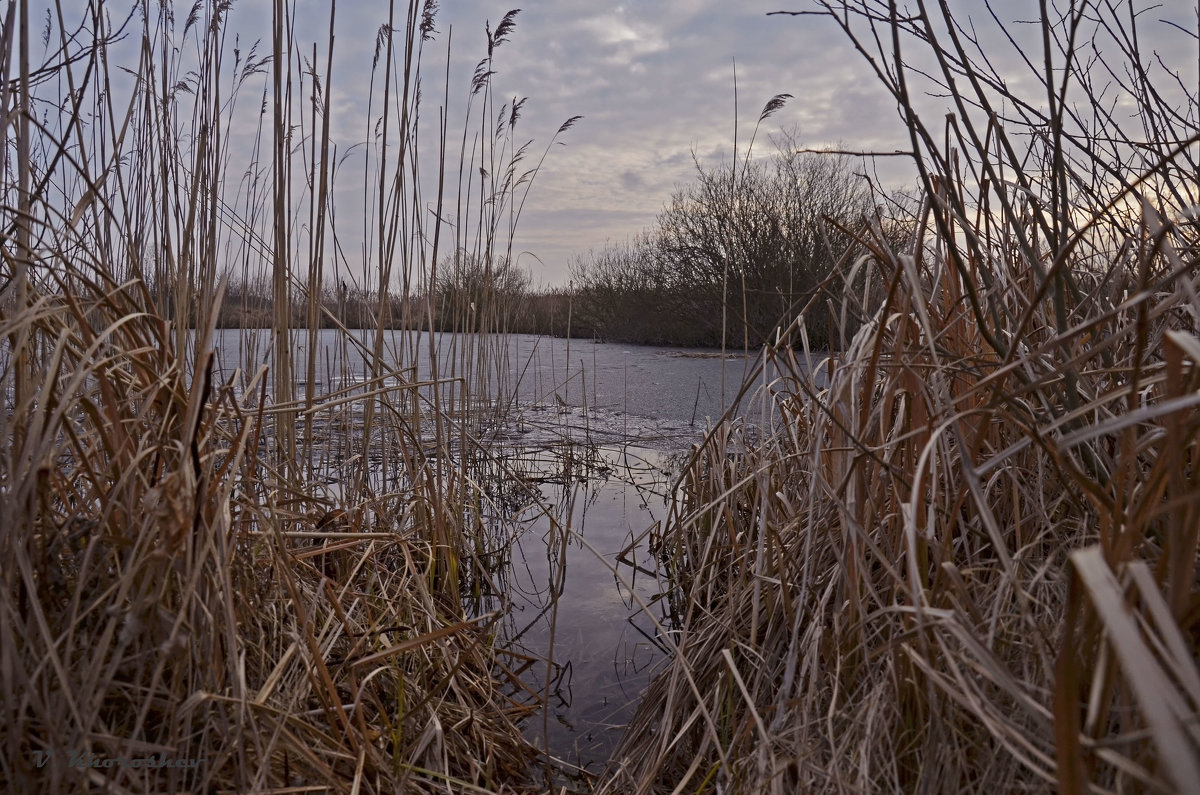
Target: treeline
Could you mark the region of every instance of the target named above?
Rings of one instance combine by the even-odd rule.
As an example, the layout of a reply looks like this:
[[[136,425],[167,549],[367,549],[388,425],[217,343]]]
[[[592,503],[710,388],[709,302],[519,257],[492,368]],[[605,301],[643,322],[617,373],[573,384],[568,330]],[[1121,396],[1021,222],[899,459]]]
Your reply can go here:
[[[377,288],[366,288],[343,281],[323,286],[318,297],[318,328],[378,328],[425,330],[432,326],[436,331],[550,334],[564,337],[568,332],[572,295],[567,288],[534,288],[528,273],[503,261],[488,268],[480,259],[461,253],[440,262],[437,290],[419,290],[406,295],[390,294],[382,303]],[[218,312],[218,328],[271,328],[275,302],[269,279],[230,279]],[[308,296],[304,290],[298,290],[289,297],[292,327],[307,328]],[[170,318],[183,314],[172,310],[169,295],[160,300],[156,294],[156,302]]]
[[[650,229],[631,241],[608,247],[574,263],[568,288],[535,288],[529,274],[506,259],[460,253],[441,258],[431,278],[435,287],[388,298],[384,306],[377,291],[343,283],[325,286],[319,299],[321,327],[371,328],[376,327],[545,334],[654,345],[756,347],[772,340],[777,330],[802,314],[811,347],[836,350],[857,331],[859,320],[833,311],[847,289],[871,299],[880,289],[866,284],[853,265],[867,251],[860,241],[867,225],[875,225],[885,237],[899,239],[911,227],[896,218],[899,205],[889,198],[887,220],[865,181],[846,156],[800,152],[792,134],[776,138],[774,155],[714,168],[697,164],[697,179],[676,191]],[[269,282],[241,282],[228,288],[218,321],[222,327],[270,326],[273,308]],[[307,295],[292,296],[295,325],[306,325]]]

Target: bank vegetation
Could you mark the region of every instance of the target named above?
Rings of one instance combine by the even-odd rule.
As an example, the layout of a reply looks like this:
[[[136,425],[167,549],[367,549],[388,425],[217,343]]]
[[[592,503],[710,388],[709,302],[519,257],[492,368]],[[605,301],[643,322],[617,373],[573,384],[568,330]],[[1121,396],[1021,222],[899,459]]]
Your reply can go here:
[[[363,122],[362,195],[377,210],[362,233],[366,272],[352,291],[338,256],[334,181],[351,170],[332,136],[335,3],[327,7],[328,39],[311,45],[294,39],[294,4],[276,1],[262,42],[238,37],[231,3],[91,3],[82,14],[56,2],[44,18],[23,2],[5,4],[0,81],[3,159],[0,163],[0,558],[0,788],[7,792],[539,792],[550,764],[522,734],[520,724],[545,698],[523,681],[528,659],[502,650],[495,636],[509,540],[495,530],[502,513],[487,484],[520,484],[478,441],[489,418],[473,394],[500,366],[490,335],[503,330],[495,300],[484,299],[455,351],[421,383],[406,376],[429,335],[392,339],[384,330],[438,312],[427,299],[443,259],[500,274],[511,247],[511,210],[535,177],[518,138],[519,107],[493,98],[493,77],[515,29],[515,10],[488,25],[480,65],[454,102],[464,122],[461,136],[442,130],[445,174],[497,168],[487,179],[422,193],[417,177],[433,155],[417,152],[417,119],[434,111],[418,90],[438,25],[433,2],[393,4],[369,39],[371,110]],[[269,329],[265,350],[244,347],[240,368],[223,370],[215,363],[217,327],[230,322]],[[324,326],[365,362],[365,370],[332,373],[340,387],[319,391],[310,375],[327,366],[314,342]],[[455,205],[448,222],[426,208]]]
[[[1196,64],[1164,59],[1167,41],[1195,55],[1195,13],[1157,22],[1117,4],[1042,4],[1039,31],[969,25],[942,6],[864,2],[819,4],[824,25],[841,28],[897,103],[925,191],[911,234],[898,243],[874,222],[850,231],[861,255],[847,263],[885,296],[877,306],[848,290],[838,310],[862,320],[849,345],[810,370],[802,315],[762,352],[750,399],[707,434],[683,475],[671,517],[650,535],[671,582],[673,659],[650,687],[612,763],[604,792],[1200,792],[1200,490],[1195,463],[1200,452],[1200,228],[1198,224]],[[1005,34],[1026,43],[1024,71],[998,73]],[[925,92],[948,95],[953,115],[923,116]]]

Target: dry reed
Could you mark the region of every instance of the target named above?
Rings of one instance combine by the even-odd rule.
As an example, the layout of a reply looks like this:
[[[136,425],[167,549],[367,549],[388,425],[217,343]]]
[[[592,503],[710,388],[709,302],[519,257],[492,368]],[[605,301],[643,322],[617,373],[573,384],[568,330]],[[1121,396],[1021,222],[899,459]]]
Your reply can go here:
[[[17,123],[5,126],[4,194],[0,310],[0,553],[5,559],[0,590],[0,787],[10,792],[170,791],[513,792],[530,788],[532,749],[517,726],[530,707],[509,695],[523,687],[496,651],[495,614],[470,609],[496,583],[491,571],[505,544],[480,520],[489,497],[478,472],[477,407],[498,397],[488,378],[487,336],[504,322],[502,307],[486,304],[487,322],[454,342],[468,352],[422,381],[414,378],[419,335],[386,338],[393,293],[435,284],[442,215],[426,218],[416,140],[422,48],[434,33],[433,2],[402,4],[379,33],[373,77],[378,111],[365,191],[378,208],[364,248],[375,253],[359,278],[377,292],[379,317],[368,341],[337,327],[342,383],[353,351],[367,363],[364,383],[319,395],[316,332],[334,244],[332,183],[338,156],[329,131],[334,5],[324,67],[294,40],[290,5],[274,2],[270,58],[227,37],[230,3],[196,3],[184,19],[168,4],[140,4],[117,30],[103,13],[89,14],[73,35],[58,5],[47,32],[62,31],[42,70],[31,60],[28,4],[10,3],[4,30],[5,53],[20,41],[21,53],[0,60],[0,103]],[[512,122],[466,151],[460,169],[474,174],[482,160],[509,180],[465,191],[454,244],[491,268],[511,239],[521,200],[537,170],[518,173]],[[240,270],[243,285],[271,278],[274,309],[267,347],[247,332],[238,342],[241,368],[223,375],[215,360],[224,284]],[[262,80],[263,110],[244,177],[232,178],[239,94]],[[472,82],[467,124],[493,117],[489,71]],[[115,66],[122,35],[139,42],[127,73]],[[513,28],[511,13],[489,38],[488,59]],[[400,164],[387,162],[391,136],[399,139]],[[444,123],[438,169],[447,169]],[[306,331],[307,357],[293,356]]]
[[[655,543],[672,581],[678,627],[673,660],[653,683],[610,768],[604,792],[958,792],[962,791],[1195,792],[1200,788],[1200,594],[1195,460],[1200,448],[1200,341],[1194,174],[1196,97],[1169,109],[1152,90],[1130,91],[1163,154],[1131,174],[1135,139],[1114,120],[1087,135],[1061,113],[1067,83],[1091,89],[1074,34],[1093,17],[1072,5],[1057,22],[1043,9],[1049,117],[1010,93],[983,57],[970,58],[955,20],[925,6],[902,18],[892,3],[821,4],[873,60],[910,126],[926,193],[904,246],[891,246],[881,218],[860,238],[871,254],[843,267],[868,271],[877,290],[864,303],[842,295],[842,316],[858,312],[865,322],[847,349],[812,368],[800,320],[764,351],[754,381],[762,413],[755,439],[744,424],[724,422],[695,450],[672,514]],[[906,61],[922,46],[939,84],[959,86],[943,142],[922,124],[906,82],[921,74]],[[1020,150],[1020,124],[986,116],[998,93],[1036,129],[1057,131]],[[1107,53],[1109,74],[1121,74],[1120,57],[1145,66],[1132,33],[1128,50]],[[1108,7],[1094,14],[1114,29],[1131,31],[1137,22]],[[1128,144],[1111,164],[1099,142],[1119,137]]]

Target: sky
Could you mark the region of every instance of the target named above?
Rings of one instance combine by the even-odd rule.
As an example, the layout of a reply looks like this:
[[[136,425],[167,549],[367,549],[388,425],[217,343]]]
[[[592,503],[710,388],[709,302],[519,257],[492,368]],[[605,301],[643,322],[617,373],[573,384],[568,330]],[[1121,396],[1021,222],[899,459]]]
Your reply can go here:
[[[895,118],[894,105],[829,20],[766,15],[782,7],[778,0],[735,2],[720,0],[637,0],[620,4],[581,0],[535,0],[523,3],[511,41],[498,51],[497,95],[529,97],[522,123],[525,134],[544,142],[567,117],[583,116],[551,152],[532,191],[518,234],[518,248],[536,253],[538,262],[522,259],[538,280],[562,283],[571,261],[609,244],[624,241],[648,228],[673,191],[695,178],[697,160],[709,167],[732,160],[735,128],[743,148],[751,136],[763,105],[776,94],[787,93],[794,97],[761,126],[754,148],[765,155],[773,148],[768,136],[784,129],[795,131],[806,145],[820,147],[845,143],[857,147],[893,149],[905,143],[905,128],[878,122]],[[450,24],[464,51],[481,51],[484,19],[494,26],[502,8],[490,2],[444,2],[438,22],[443,33]]]
[[[792,94],[790,101],[762,125],[755,147],[761,155],[771,152],[770,135],[789,129],[805,147],[887,152],[908,148],[908,134],[891,97],[831,18],[816,16],[768,16],[768,11],[816,9],[814,0],[631,0],[625,3],[584,0],[442,0],[435,19],[436,37],[427,45],[424,84],[426,129],[434,127],[441,96],[446,42],[451,35],[449,128],[459,131],[472,70],[486,52],[485,25],[495,26],[510,9],[521,8],[509,40],[496,50],[494,88],[497,103],[527,96],[516,138],[534,140],[533,153],[539,154],[565,119],[583,117],[552,148],[526,202],[515,242],[518,264],[529,269],[536,284],[557,285],[568,281],[572,261],[648,230],[673,192],[695,178],[697,161],[709,167],[732,160],[735,132],[744,148],[764,104],[776,94]],[[343,153],[367,139],[366,102],[376,32],[387,17],[387,0],[342,0],[337,5],[332,86],[334,142]],[[1019,50],[1040,59],[1035,27],[1020,23],[1037,18],[1037,0],[995,0],[995,12],[1017,38],[1018,51],[1001,38],[982,0],[950,0],[957,20],[978,30],[987,52],[1011,86],[1037,92]],[[1196,12],[1193,0],[1136,1],[1151,48],[1193,88],[1196,81]],[[265,38],[260,51],[269,51],[270,1],[242,0],[234,3],[229,25],[244,51],[255,38]],[[296,0],[296,38],[307,55],[316,41],[320,63],[326,50],[329,4],[321,0]],[[901,157],[857,163],[891,189],[913,184],[914,168]],[[341,219],[361,211],[361,174],[337,188]],[[928,94],[920,99],[926,118],[940,118],[950,106],[947,98]],[[113,13],[129,3],[112,1]],[[255,101],[242,104],[256,112]]]
[[[449,0],[441,4],[437,21],[441,36],[452,26],[455,46],[469,70],[484,47],[483,22],[493,25],[511,7],[521,7],[511,41],[498,50],[496,86],[498,97],[529,96],[522,123],[525,134],[544,142],[567,117],[584,116],[551,153],[534,187],[518,234],[518,248],[536,253],[537,261],[521,258],[539,280],[557,284],[569,277],[568,263],[608,244],[627,240],[653,224],[656,215],[675,190],[695,177],[697,159],[708,167],[731,161],[735,129],[743,147],[753,132],[762,107],[774,94],[792,94],[790,101],[760,127],[754,150],[766,156],[772,149],[769,134],[792,130],[803,147],[885,152],[912,148],[895,102],[844,33],[829,17],[768,15],[773,11],[815,10],[814,0],[632,0],[624,3],[589,0],[508,0],[508,6],[476,0]],[[1042,99],[1019,48],[1040,68],[1039,28],[1025,23],[1038,18],[1038,0],[999,0],[991,6],[1014,38],[1017,49],[1003,37],[983,0],[950,0],[957,20],[976,30],[988,56],[1016,91]],[[1196,90],[1197,48],[1193,37],[1168,23],[1197,31],[1193,0],[1135,0],[1147,45]],[[906,158],[884,157],[855,164],[890,189],[914,185],[916,169]],[[942,119],[951,104],[930,85],[919,105],[928,119]]]

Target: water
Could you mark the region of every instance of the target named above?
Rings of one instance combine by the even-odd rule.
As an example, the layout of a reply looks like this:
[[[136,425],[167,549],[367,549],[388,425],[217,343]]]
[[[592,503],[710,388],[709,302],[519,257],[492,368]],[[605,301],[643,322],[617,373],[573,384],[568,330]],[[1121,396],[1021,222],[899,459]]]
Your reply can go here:
[[[626,446],[589,449],[586,460],[566,464],[560,459],[580,453],[568,449],[558,450],[559,462],[549,462],[544,471],[569,471],[569,477],[540,485],[548,509],[518,538],[511,584],[519,599],[509,617],[509,636],[527,655],[553,661],[532,666],[527,681],[532,688],[547,695],[547,707],[525,723],[526,736],[560,760],[592,770],[607,759],[653,670],[666,653],[660,630],[666,618],[653,609],[644,610],[661,590],[644,545],[635,543],[650,526],[666,518],[670,458],[653,449]]]
[[[438,375],[444,379],[451,370],[483,386],[489,396],[509,396],[518,416],[539,427],[539,411],[568,408],[597,414],[587,427],[605,435],[602,441],[659,439],[669,447],[678,447],[679,439],[703,428],[706,420],[717,420],[739,387],[747,366],[742,354],[722,355],[719,351],[625,345],[524,335],[482,337],[435,333],[433,337],[439,363]],[[336,331],[322,330],[317,335],[317,364],[314,374],[315,394],[327,394],[365,380],[368,374],[365,352],[374,346],[374,331],[353,332],[361,346],[348,345]],[[429,358],[429,336],[417,332],[385,332],[385,363],[408,380],[425,381],[433,376]],[[245,362],[270,361],[271,337],[267,330],[223,330],[218,332],[215,347],[219,366],[226,373]],[[297,397],[303,397],[307,373],[308,332],[294,332],[293,343]],[[590,421],[592,417],[578,414],[563,426]],[[399,387],[399,379],[389,381]]]
[[[607,759],[655,667],[667,654],[662,635],[663,617],[642,609],[662,590],[640,538],[667,515],[672,478],[683,454],[722,413],[743,379],[746,364],[742,355],[724,356],[719,352],[621,345],[520,335],[486,338],[436,335],[440,378],[451,369],[468,375],[491,399],[504,399],[503,419],[487,425],[494,453],[535,482],[542,498],[504,519],[515,540],[502,633],[511,653],[508,662],[546,703],[525,721],[525,735],[556,758],[594,773]],[[368,387],[367,358],[334,331],[320,331],[313,387],[318,396]],[[428,336],[394,331],[386,335],[388,374],[370,388],[431,379]],[[226,374],[244,362],[269,361],[270,340],[268,331],[220,331],[215,345],[219,367]],[[305,395],[307,332],[294,336],[297,398]],[[359,332],[364,351],[372,347],[374,332]],[[517,702],[535,703],[530,694],[510,693]],[[441,392],[443,402],[456,393],[452,385]]]

